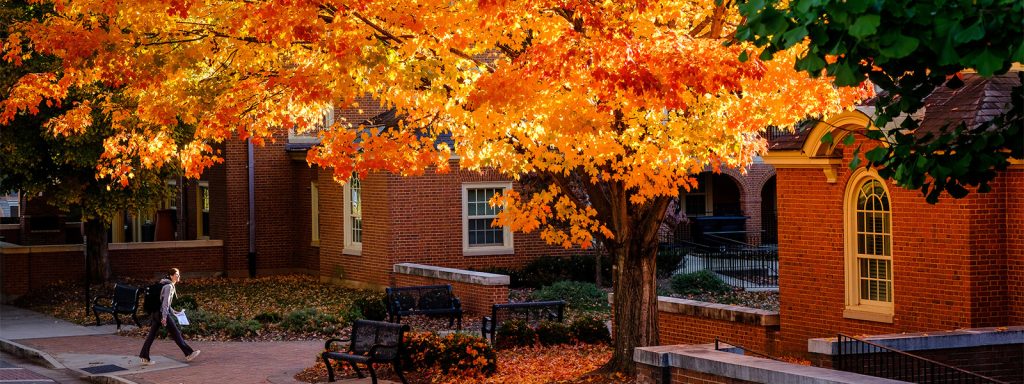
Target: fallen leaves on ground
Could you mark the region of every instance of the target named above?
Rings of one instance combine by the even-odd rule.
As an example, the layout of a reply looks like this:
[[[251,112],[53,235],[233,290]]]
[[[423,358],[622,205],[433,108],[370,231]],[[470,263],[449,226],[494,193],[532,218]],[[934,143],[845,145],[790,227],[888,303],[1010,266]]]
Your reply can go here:
[[[548,383],[571,384],[597,384],[632,383],[633,379],[614,373],[602,373],[597,370],[611,358],[611,346],[601,345],[576,344],[544,347],[526,347],[498,351],[498,372],[490,377],[441,376],[437,371],[404,372],[410,384],[539,384]],[[322,362],[318,362],[312,366],[302,371],[295,378],[300,381],[314,383],[325,382],[327,378],[326,368]],[[382,365],[378,372],[382,377],[398,380],[388,365]],[[356,377],[353,371],[349,368],[339,373],[339,377]]]

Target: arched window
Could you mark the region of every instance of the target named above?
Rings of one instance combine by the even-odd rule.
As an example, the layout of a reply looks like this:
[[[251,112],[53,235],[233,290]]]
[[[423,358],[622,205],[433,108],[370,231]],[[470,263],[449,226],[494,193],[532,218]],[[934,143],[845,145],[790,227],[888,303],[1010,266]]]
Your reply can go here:
[[[889,194],[884,184],[877,177],[867,172],[862,172],[852,178],[847,190],[845,211],[846,219],[845,233],[846,239],[846,281],[847,301],[845,317],[866,320],[888,322],[892,322],[894,288],[893,279],[891,208]]]

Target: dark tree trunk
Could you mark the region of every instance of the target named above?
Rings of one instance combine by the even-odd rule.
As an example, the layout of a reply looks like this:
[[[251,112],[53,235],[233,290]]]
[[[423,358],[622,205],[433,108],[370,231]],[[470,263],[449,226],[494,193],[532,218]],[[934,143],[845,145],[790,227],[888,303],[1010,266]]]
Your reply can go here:
[[[631,245],[611,250],[615,256],[613,317],[613,326],[615,334],[613,342],[613,355],[607,367],[631,375],[635,374],[635,364],[633,360],[633,350],[638,347],[656,345],[659,339],[655,268],[657,245],[629,244]]]
[[[107,231],[108,223],[102,219],[94,218],[85,222],[87,266],[89,275],[92,281],[107,281],[111,275],[107,236]]]

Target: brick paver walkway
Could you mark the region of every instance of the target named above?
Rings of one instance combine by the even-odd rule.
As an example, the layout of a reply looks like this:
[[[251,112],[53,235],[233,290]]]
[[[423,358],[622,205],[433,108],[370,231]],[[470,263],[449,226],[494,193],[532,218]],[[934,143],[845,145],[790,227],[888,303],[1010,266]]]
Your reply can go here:
[[[141,384],[220,383],[299,383],[291,378],[301,370],[314,364],[316,356],[323,347],[323,341],[273,342],[216,342],[188,341],[191,346],[202,351],[199,357],[186,367],[169,369],[158,369],[159,364],[152,366],[153,371],[121,376]],[[97,335],[21,340],[22,344],[53,354],[61,353],[137,355],[144,340],[140,338],[126,337],[114,335]],[[153,356],[160,355],[184,362],[184,357],[172,340],[158,338],[150,351]]]

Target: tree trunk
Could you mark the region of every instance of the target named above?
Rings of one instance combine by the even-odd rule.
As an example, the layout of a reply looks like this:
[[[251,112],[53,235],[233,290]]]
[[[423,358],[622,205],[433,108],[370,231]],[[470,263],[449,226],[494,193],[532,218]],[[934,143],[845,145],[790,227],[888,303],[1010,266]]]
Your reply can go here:
[[[107,227],[110,225],[103,219],[94,218],[85,222],[87,266],[89,275],[92,281],[107,281],[111,275],[107,236]]]
[[[657,345],[659,337],[658,332],[658,319],[655,268],[657,245],[643,245],[634,243],[627,246],[612,249],[615,261],[614,281],[613,326],[615,334],[613,342],[613,355],[607,367],[631,376],[635,374],[635,364],[633,360],[633,350],[638,347]]]

